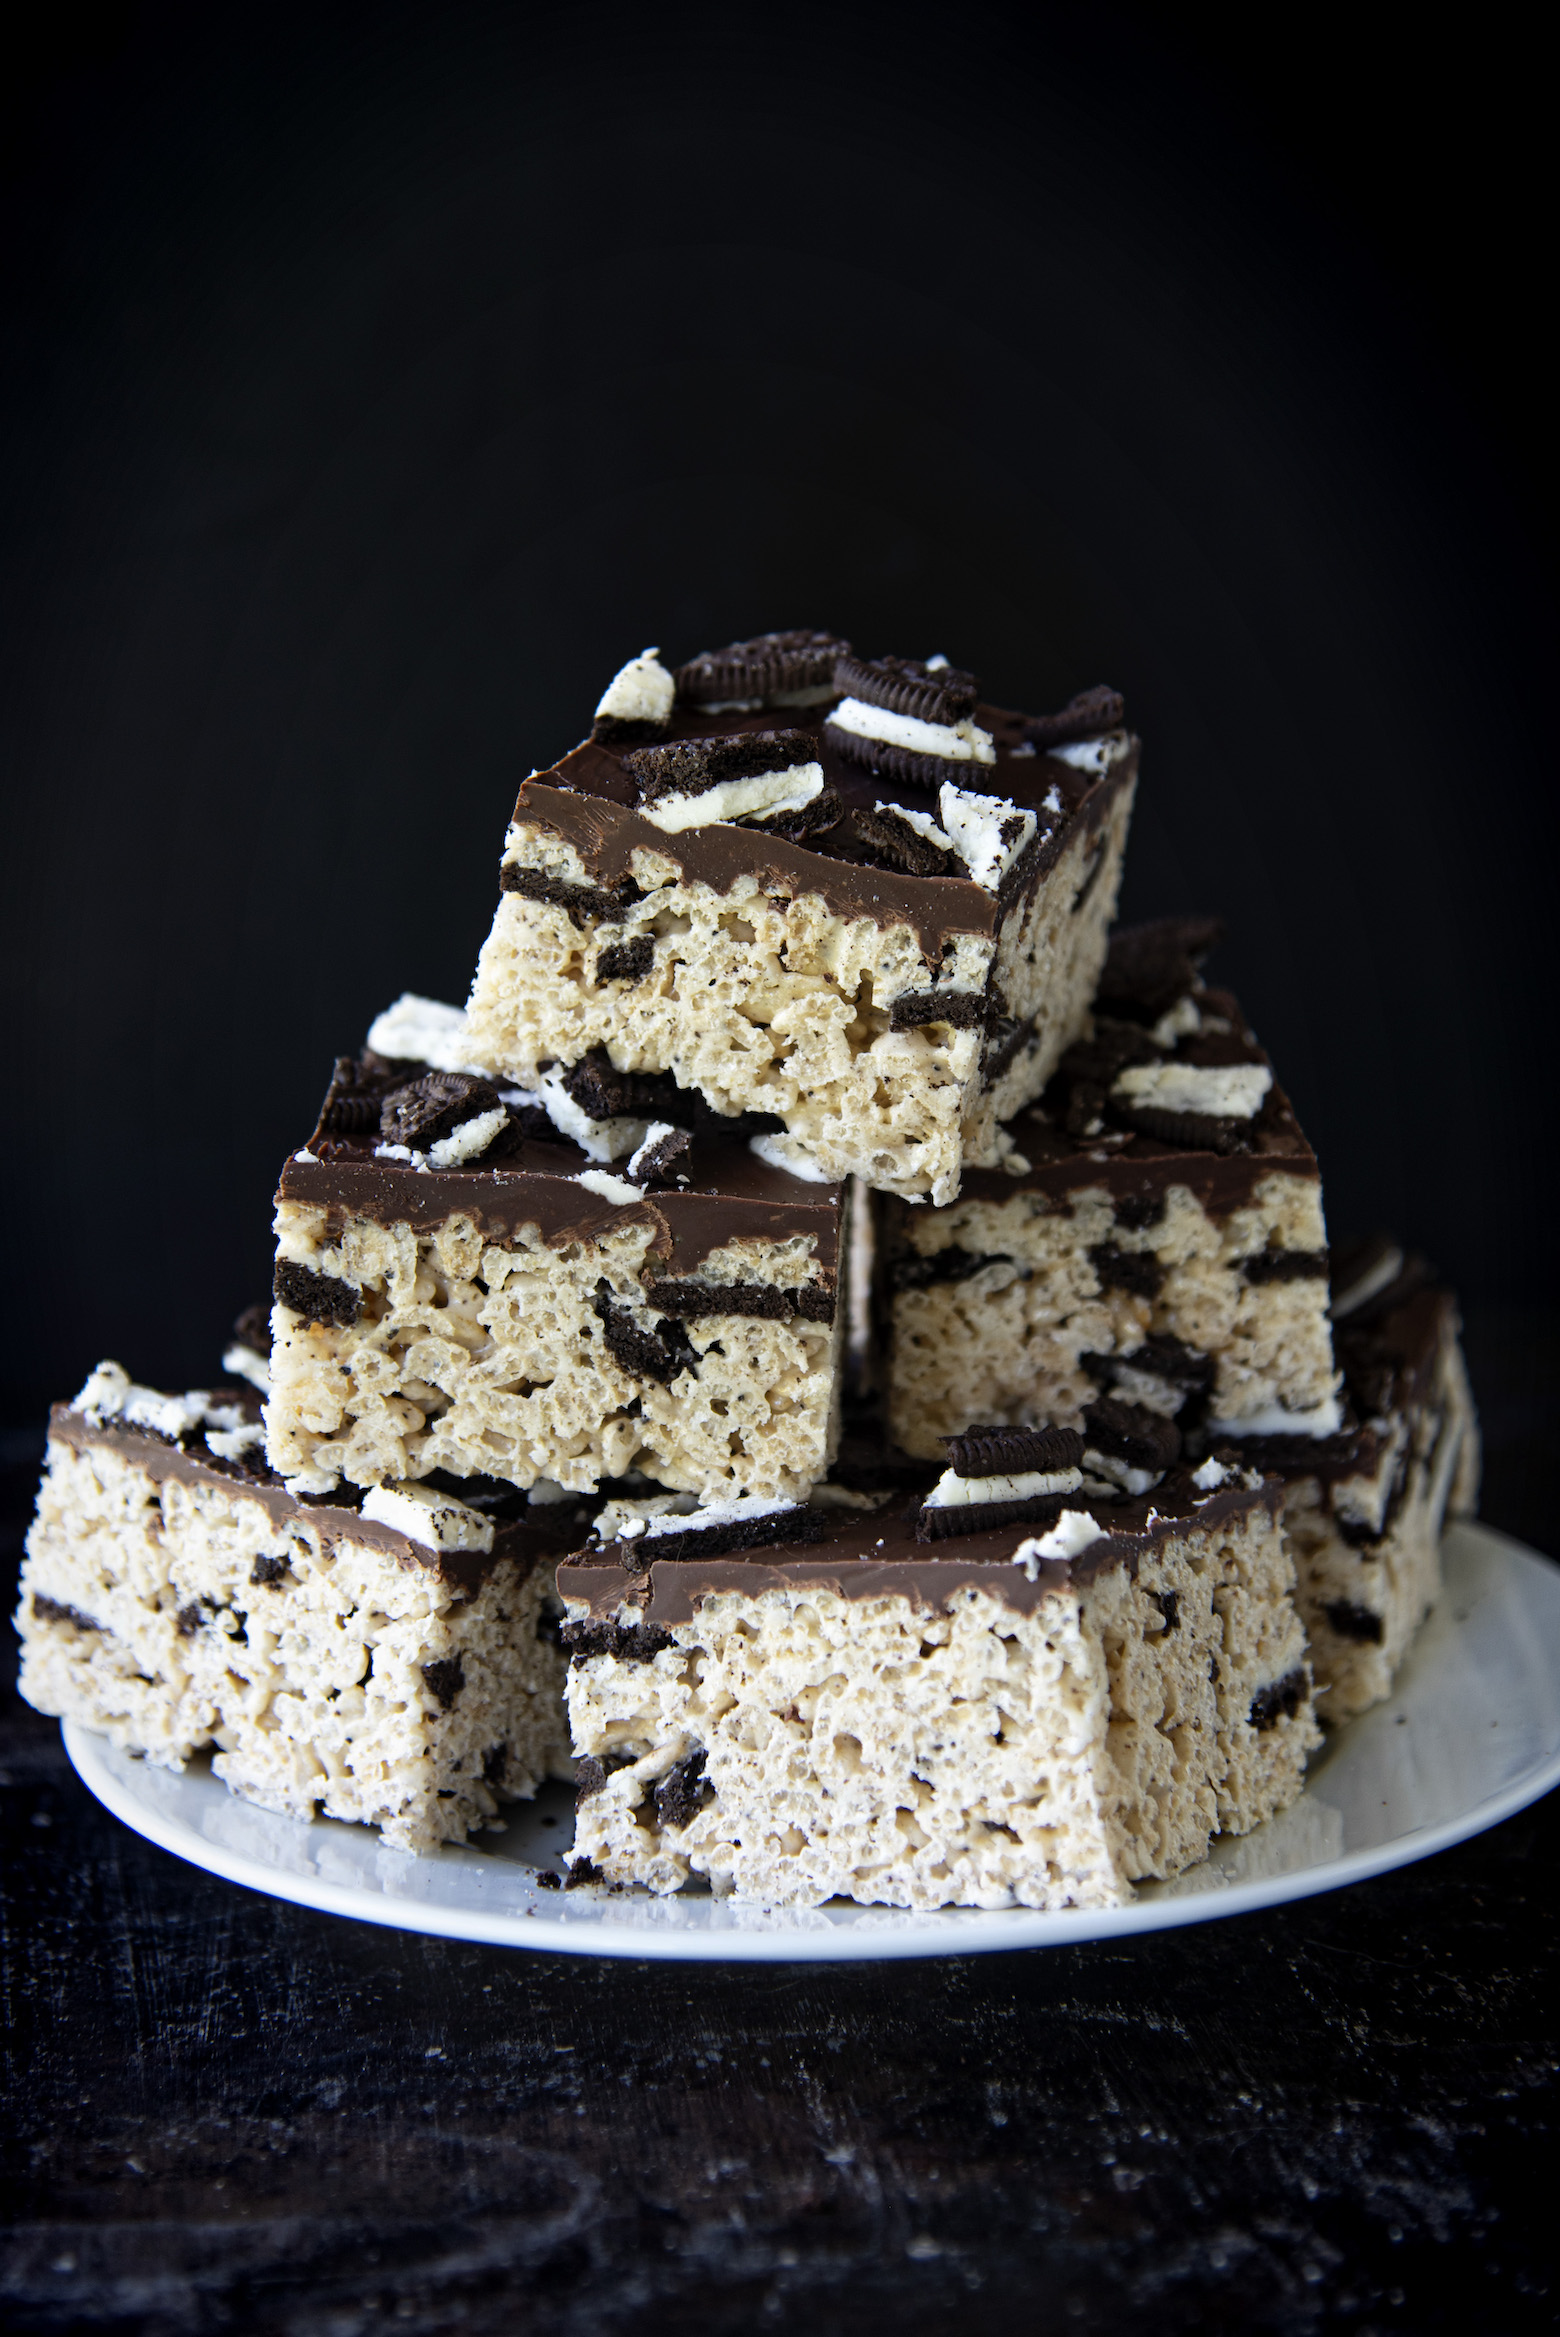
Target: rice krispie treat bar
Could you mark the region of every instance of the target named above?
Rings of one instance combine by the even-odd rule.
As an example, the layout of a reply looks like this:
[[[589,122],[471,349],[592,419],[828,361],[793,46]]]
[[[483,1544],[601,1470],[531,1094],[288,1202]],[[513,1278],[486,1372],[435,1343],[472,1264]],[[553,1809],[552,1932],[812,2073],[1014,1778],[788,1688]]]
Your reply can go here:
[[[300,1494],[420,1478],[436,1470],[584,1491],[635,1472],[702,1495],[802,1494],[826,1472],[837,1436],[845,1310],[837,1301],[847,1189],[798,1179],[766,1156],[762,1123],[724,1121],[669,1081],[617,1074],[604,1055],[584,1058],[524,1091],[470,1073],[470,1040],[460,1010],[406,999],[374,1024],[367,1053],[339,1061],[314,1134],[285,1164],[277,1197],[277,1257],[267,1420],[270,1465]]]
[[[21,1583],[22,1694],[41,1712],[77,1720],[168,1769],[213,1746],[215,1771],[236,1795],[292,1817],[324,1815],[379,1826],[388,1845],[417,1852],[462,1839],[568,1766],[554,1570],[559,1552],[582,1533],[591,1511],[574,1503],[527,1509],[523,1497],[490,1481],[382,1488],[358,1506],[297,1500],[265,1465],[257,1395],[243,1386],[171,1396],[133,1385],[118,1364],[101,1364],[70,1407],[57,1406]]]
[[[1018,1156],[1002,1172],[968,1172],[959,1201],[943,1211],[910,1210],[891,1198],[878,1207],[890,1429],[908,1452],[929,1457],[972,1420],[1076,1426],[1100,1393],[1226,1436],[1331,1435],[1343,1424],[1328,1318],[1328,1260],[1318,1165],[1263,1052],[1229,993],[1203,988],[1196,968],[1218,928],[1203,920],[1169,920],[1114,936],[1089,1037],[1070,1049],[1041,1101],[1010,1124]]]
[[[1114,691],[1088,691],[1058,715],[1036,719],[979,703],[975,679],[940,660],[864,659],[827,634],[777,634],[730,646],[670,673],[649,650],[614,680],[588,740],[522,786],[502,858],[500,902],[469,1005],[474,1062],[525,1087],[602,1049],[620,1071],[668,1075],[719,1114],[772,1113],[780,1127],[773,1154],[805,1176],[850,1177],[913,1199],[952,1200],[965,1163],[995,1166],[1007,1150],[1000,1123],[1039,1091],[1084,1023],[1114,906],[1139,757]]]
[[[1321,1719],[1340,1723],[1387,1696],[1414,1634],[1440,1593],[1439,1543],[1447,1516],[1472,1516],[1477,1506],[1480,1437],[1460,1346],[1456,1302],[1422,1259],[1408,1258],[1397,1244],[1380,1236],[1335,1254],[1333,1278],[1335,1340],[1350,1418],[1344,1432],[1326,1440],[1265,1439],[1239,1446],[1240,1457],[1284,1479],[1284,1522],[1299,1574],[1297,1598],[1309,1635]]]
[[[1149,1499],[1124,1497],[1080,1465],[1081,1439],[1039,1453],[1000,1429],[963,1439],[927,1500],[899,1497],[873,1511],[816,1507],[736,1520],[705,1512],[632,1523],[561,1567],[571,1728],[580,1759],[574,1877],[673,1891],[695,1876],[746,1901],[812,1906],[835,1896],[902,1907],[1100,1906],[1126,1901],[1135,1878],[1172,1875],[1204,1856],[1214,1832],[1245,1832],[1295,1799],[1317,1730],[1277,1486],[1209,1460],[1198,1474],[1172,1470]],[[962,1511],[954,1531],[926,1527],[937,1507]]]

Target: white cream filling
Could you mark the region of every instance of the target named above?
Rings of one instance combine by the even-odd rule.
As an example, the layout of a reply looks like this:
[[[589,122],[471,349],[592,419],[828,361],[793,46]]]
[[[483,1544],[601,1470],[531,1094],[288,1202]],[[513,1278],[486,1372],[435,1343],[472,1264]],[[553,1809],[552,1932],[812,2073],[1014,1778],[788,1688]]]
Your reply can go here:
[[[1180,1038],[1197,1035],[1203,1026],[1200,1011],[1194,995],[1189,992],[1164,1013],[1152,1028],[1151,1035],[1155,1042],[1166,1047],[1173,1046]]]
[[[595,711],[597,720],[661,723],[669,719],[675,699],[674,677],[659,663],[659,649],[649,648],[619,670],[600,699]]]
[[[641,1188],[604,1170],[594,1169],[578,1173],[569,1179],[598,1197],[620,1206],[631,1206],[641,1203],[645,1197]]]
[[[425,1155],[407,1146],[398,1144],[377,1144],[374,1148],[374,1158],[401,1161],[413,1166],[420,1172],[427,1173],[428,1163]]]
[[[1393,1247],[1374,1265],[1332,1300],[1331,1312],[1334,1320],[1342,1319],[1367,1303],[1397,1279],[1403,1269],[1404,1254],[1401,1248]]]
[[[222,1368],[235,1377],[243,1378],[264,1395],[270,1395],[269,1359],[267,1355],[235,1341],[222,1354]]]
[[[801,809],[823,791],[822,765],[815,761],[741,778],[720,781],[700,793],[677,793],[639,807],[640,816],[663,831],[672,834],[720,823],[734,823],[748,818],[772,816]]]
[[[566,1092],[564,1068],[556,1065],[542,1075],[537,1095],[527,1100],[541,1104],[555,1128],[570,1138],[594,1161],[609,1162],[633,1154],[645,1140],[648,1123],[641,1118],[624,1116],[595,1121]]]
[[[640,1538],[653,1519],[664,1516],[674,1519],[685,1517],[699,1507],[697,1497],[689,1492],[640,1498],[617,1498],[604,1504],[593,1521],[592,1534],[602,1543]]]
[[[1207,1424],[1208,1435],[1230,1437],[1292,1435],[1320,1438],[1337,1434],[1342,1424],[1341,1405],[1336,1395],[1317,1406],[1304,1410],[1292,1410],[1278,1403],[1237,1419],[1210,1419]]]
[[[1052,1472],[1033,1471],[979,1478],[964,1477],[952,1469],[946,1470],[924,1500],[926,1508],[952,1508],[1031,1499],[1079,1490],[1083,1472],[1075,1466]]]
[[[494,1108],[458,1125],[449,1136],[434,1143],[429,1149],[427,1158],[434,1169],[451,1167],[480,1154],[508,1124],[508,1114],[501,1108]]]
[[[767,1164],[803,1181],[826,1184],[834,1181],[828,1171],[820,1165],[801,1140],[783,1133],[770,1133],[754,1136],[749,1141],[749,1150]]]
[[[1118,1456],[1103,1454],[1089,1447],[1083,1455],[1084,1465],[1100,1477],[1137,1498],[1159,1484],[1163,1472],[1134,1466]]]
[[[1069,1509],[1063,1511],[1057,1523],[1043,1537],[1026,1539],[1014,1553],[1010,1563],[1023,1567],[1031,1582],[1037,1580],[1041,1564],[1072,1558],[1104,1536],[1105,1531],[1089,1513]]]
[[[537,1479],[528,1491],[527,1498],[529,1504],[539,1506],[551,1506],[578,1499],[578,1495],[552,1480],[544,1477]]]
[[[1266,1066],[1257,1064],[1207,1067],[1172,1063],[1132,1066],[1119,1073],[1111,1095],[1136,1105],[1172,1112],[1231,1118],[1253,1118],[1272,1084],[1272,1073]]]
[[[340,1479],[338,1472],[312,1466],[284,1479],[284,1489],[296,1500],[307,1496],[318,1497],[327,1496],[339,1487]]]
[[[967,717],[952,725],[928,722],[846,696],[828,717],[830,725],[866,739],[947,760],[992,764],[996,759],[992,736]]]
[[[106,1359],[90,1374],[71,1407],[100,1426],[110,1419],[118,1419],[128,1426],[145,1428],[175,1440],[205,1424],[208,1414],[209,1397],[201,1390],[173,1396],[133,1383],[122,1366]]]
[[[481,1072],[470,1060],[465,1010],[413,994],[405,994],[375,1019],[368,1032],[367,1047],[381,1056],[419,1061],[434,1069],[452,1072]]]
[[[801,1510],[802,1504],[791,1500],[756,1496],[742,1496],[730,1501],[695,1507],[679,1515],[665,1512],[648,1517],[642,1538],[648,1540],[683,1530],[701,1531],[745,1523],[754,1519]]]
[[[249,1451],[265,1442],[265,1430],[261,1424],[250,1423],[231,1430],[206,1430],[206,1444],[211,1452],[221,1458],[236,1462],[242,1460]]]
[[[365,1496],[361,1513],[365,1519],[397,1529],[426,1548],[444,1552],[492,1552],[495,1531],[493,1521],[458,1500],[415,1482],[376,1486]]]
[[[1127,755],[1130,743],[1126,730],[1119,730],[1092,739],[1076,741],[1047,749],[1048,754],[1074,768],[1099,773],[1104,771]]]
[[[1230,1471],[1214,1457],[1209,1456],[1192,1475],[1192,1482],[1205,1493],[1210,1493],[1227,1483]]]
[[[985,889],[996,891],[1002,878],[1037,831],[1036,815],[1005,799],[973,793],[945,781],[939,792],[939,816],[952,846],[966,862],[973,880]],[[1004,841],[1003,830],[1016,816],[1021,824],[1010,840]]]

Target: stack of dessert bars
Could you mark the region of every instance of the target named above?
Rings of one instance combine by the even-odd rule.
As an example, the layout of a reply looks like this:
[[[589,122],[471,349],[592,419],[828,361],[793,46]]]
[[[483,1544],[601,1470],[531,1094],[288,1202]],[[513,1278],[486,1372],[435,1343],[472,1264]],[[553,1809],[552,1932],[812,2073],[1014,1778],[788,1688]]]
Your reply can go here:
[[[498,907],[466,1009],[404,996],[333,1069],[315,1128],[281,1170],[273,1310],[240,1321],[217,1388],[166,1396],[104,1363],[56,1414],[23,1584],[24,1694],[170,1767],[207,1748],[231,1790],[277,1811],[368,1821],[407,1851],[463,1839],[552,1776],[577,1782],[572,1885],[710,1888],[763,1904],[1103,1906],[1291,1803],[1321,1730],[1382,1697],[1437,1587],[1441,1523],[1474,1503],[1478,1447],[1451,1299],[1424,1264],[1381,1240],[1329,1257],[1316,1159],[1236,999],[1201,977],[1219,927],[1194,917],[1111,932],[1140,752],[1116,693],[1094,688],[1045,718],[992,708],[946,659],[866,658],[827,633],[781,633],[669,668],[648,650],[612,680],[584,743],[522,785],[503,849]]]

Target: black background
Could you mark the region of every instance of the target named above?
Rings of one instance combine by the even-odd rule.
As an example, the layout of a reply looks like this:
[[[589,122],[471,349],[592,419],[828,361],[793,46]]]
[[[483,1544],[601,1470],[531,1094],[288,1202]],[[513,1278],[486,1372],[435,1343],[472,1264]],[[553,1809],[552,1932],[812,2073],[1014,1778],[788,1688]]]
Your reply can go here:
[[[403,987],[461,998],[488,920],[515,782],[577,736],[608,673],[651,640],[675,656],[769,625],[828,623],[873,650],[946,651],[1004,701],[1042,707],[1101,677],[1123,685],[1148,746],[1126,909],[1222,908],[1232,931],[1215,971],[1241,990],[1322,1155],[1334,1233],[1389,1222],[1434,1252],[1463,1288],[1490,1455],[1486,1515],[1552,1550],[1556,1219],[1543,1143],[1554,1079],[1545,68],[1500,20],[1402,39],[1353,14],[1127,9],[234,7],[58,7],[6,61],[3,610],[6,1536],[14,1560],[47,1401],[107,1352],[163,1385],[208,1377],[231,1315],[267,1283],[269,1192],[340,1049]],[[1388,2331],[1553,2326],[1552,2243],[1531,2182],[1553,2151],[1555,1804],[1407,1874],[1295,1909],[1105,1950],[767,1977],[550,1963],[328,1923],[193,1875],[123,1832],[69,1778],[52,1731],[12,1706],[0,1730],[6,1792],[7,2326],[125,2331],[555,2330],[897,2325]]]

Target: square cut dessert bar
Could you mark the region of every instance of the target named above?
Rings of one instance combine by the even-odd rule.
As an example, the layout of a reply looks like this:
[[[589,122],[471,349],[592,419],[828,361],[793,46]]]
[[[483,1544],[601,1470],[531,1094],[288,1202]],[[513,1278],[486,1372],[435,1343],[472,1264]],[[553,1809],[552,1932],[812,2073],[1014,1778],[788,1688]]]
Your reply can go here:
[[[1383,1236],[1336,1251],[1333,1266],[1333,1321],[1349,1417],[1341,1433],[1323,1440],[1276,1437],[1223,1448],[1284,1480],[1286,1529],[1298,1571],[1298,1600],[1309,1634],[1321,1718],[1337,1724],[1385,1698],[1417,1628],[1441,1593],[1439,1543],[1447,1516],[1472,1516],[1477,1504],[1480,1436],[1460,1347],[1456,1302],[1426,1264]]]
[[[942,1211],[908,1210],[891,1198],[878,1204],[881,1305],[887,1323],[887,1412],[893,1436],[910,1453],[929,1457],[973,1420],[1077,1425],[1100,1393],[1227,1436],[1334,1433],[1342,1420],[1328,1316],[1327,1252],[1318,1164],[1234,997],[1202,986],[1197,967],[1218,931],[1208,920],[1166,920],[1114,936],[1088,1037],[1069,1050],[1042,1100],[1011,1123],[1018,1156],[1001,1172],[968,1173],[959,1202]]]
[[[569,1774],[554,1571],[558,1556],[589,1522],[588,1504],[527,1510],[523,1496],[490,1481],[386,1488],[360,1503],[297,1500],[264,1464],[257,1392],[242,1386],[171,1396],[133,1385],[119,1365],[101,1364],[71,1406],[57,1406],[21,1583],[22,1694],[41,1712],[79,1721],[168,1769],[214,1747],[214,1770],[237,1796],[292,1817],[328,1816],[380,1826],[387,1845],[422,1852],[488,1825],[505,1802],[529,1798],[546,1777]]]
[[[406,999],[375,1023],[364,1056],[339,1060],[313,1136],[285,1162],[276,1203],[277,1256],[267,1426],[270,1463],[298,1493],[421,1478],[436,1470],[501,1478],[522,1489],[581,1491],[636,1473],[700,1496],[800,1495],[826,1473],[838,1433],[844,1307],[837,1303],[847,1188],[801,1181],[752,1150],[750,1124],[720,1119],[669,1081],[621,1075],[601,1056],[584,1059],[527,1093],[469,1073],[469,1039],[460,1010]]]
[[[1210,1459],[1198,1475],[1173,1470],[1148,1501],[1090,1485],[1079,1468],[1005,1449],[1001,1430],[970,1441],[945,1476],[977,1484],[961,1532],[925,1539],[924,1510],[913,1497],[868,1514],[815,1507],[732,1523],[661,1517],[572,1557],[560,1569],[571,1730],[580,1757],[573,1879],[642,1885],[660,1894],[705,1876],[716,1892],[767,1904],[814,1905],[835,1897],[923,1910],[947,1906],[1062,1908],[1123,1903],[1137,1878],[1170,1876],[1203,1857],[1215,1832],[1245,1832],[1295,1800],[1306,1756],[1317,1740],[1302,1630],[1278,1517],[1281,1489]],[[1074,1490],[1015,1496],[1013,1480],[1060,1478]],[[978,1499],[978,1477],[1000,1473],[1001,1499]]]
[[[623,1072],[666,1074],[718,1113],[774,1115],[773,1155],[803,1175],[864,1181],[912,1199],[951,1200],[966,1162],[995,1166],[1007,1148],[1000,1122],[1040,1090],[1085,1019],[1115,901],[1140,753],[1114,691],[1088,691],[1057,716],[1035,719],[978,703],[976,681],[941,660],[859,659],[831,635],[780,634],[738,644],[669,673],[650,650],[619,674],[602,701],[591,738],[522,785],[501,861],[501,899],[470,997],[473,1061],[524,1086],[599,1049]]]

